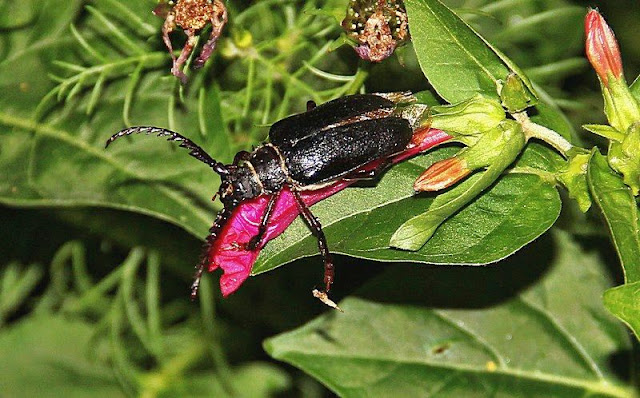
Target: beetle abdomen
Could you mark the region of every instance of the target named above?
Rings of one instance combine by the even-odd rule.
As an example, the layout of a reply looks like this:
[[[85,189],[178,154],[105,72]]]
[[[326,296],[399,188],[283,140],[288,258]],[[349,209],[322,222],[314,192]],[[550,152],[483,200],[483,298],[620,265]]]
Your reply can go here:
[[[271,143],[281,148],[291,146],[308,137],[317,134],[331,126],[339,124],[347,120],[367,113],[396,107],[394,102],[381,96],[373,94],[359,94],[339,98],[320,105],[306,112],[288,117],[273,124],[269,133]]]
[[[297,141],[294,145],[280,148],[287,165],[291,178],[301,185],[311,185],[328,181],[341,177],[353,171],[374,160],[386,158],[405,149],[412,137],[412,130],[408,121],[400,117],[386,117],[375,119],[365,120],[330,128],[320,133],[309,136]]]

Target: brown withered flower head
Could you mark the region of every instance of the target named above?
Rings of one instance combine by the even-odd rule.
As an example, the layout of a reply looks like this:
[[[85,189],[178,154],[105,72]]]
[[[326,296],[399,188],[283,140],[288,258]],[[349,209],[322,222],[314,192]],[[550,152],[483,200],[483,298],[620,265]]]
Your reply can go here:
[[[393,53],[397,46],[408,40],[409,35],[406,10],[402,0],[350,0],[345,19],[342,21],[342,25],[349,37],[358,43],[355,48],[356,53],[363,59],[373,62],[379,62],[387,58]]]
[[[199,56],[194,62],[194,68],[201,68],[212,54],[216,46],[217,41],[227,20],[227,9],[221,0],[173,0],[171,1],[161,1],[154,10],[154,14],[165,19],[162,29],[164,42],[170,53],[173,61],[172,74],[180,79],[182,83],[186,83],[186,76],[182,70],[184,64],[197,42],[199,32],[210,24],[211,28],[210,37],[203,47]],[[173,49],[169,35],[177,27],[181,28],[187,36],[187,41],[178,58],[173,53]]]

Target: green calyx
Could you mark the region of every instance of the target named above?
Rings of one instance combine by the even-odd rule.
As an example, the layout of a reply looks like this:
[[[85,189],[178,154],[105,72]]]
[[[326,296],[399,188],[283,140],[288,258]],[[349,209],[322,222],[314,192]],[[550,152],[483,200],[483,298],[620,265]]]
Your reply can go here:
[[[465,161],[468,168],[473,170],[486,167],[492,164],[499,158],[504,156],[511,157],[515,155],[511,153],[504,153],[510,148],[517,148],[516,156],[524,145],[526,139],[520,124],[512,120],[505,119],[492,129],[484,132],[477,142],[472,146],[465,149],[460,152],[457,157]],[[513,142],[519,143],[516,145],[506,145]]]
[[[537,100],[531,93],[522,80],[518,75],[511,73],[498,89],[502,104],[510,113],[522,112],[524,110],[536,104]]]
[[[592,155],[581,151],[570,154],[567,163],[565,170],[557,176],[558,181],[564,185],[568,192],[570,198],[576,200],[581,211],[586,212],[591,206],[591,196],[588,189],[587,176],[588,164]]]
[[[600,125],[588,125],[582,126],[587,130],[609,139],[608,163],[614,170],[622,175],[624,183],[630,187],[634,196],[638,195],[640,191],[640,106],[628,86],[623,76],[617,77],[610,73],[607,76],[607,84],[601,83],[601,87],[604,100],[604,110],[610,126]]]
[[[443,130],[455,136],[460,141],[468,145],[474,144],[483,133],[496,127],[506,118],[505,112],[501,104],[495,100],[478,95],[474,97],[456,104],[444,106],[432,107],[431,127]]]
[[[636,100],[631,93],[624,78],[615,79],[610,77],[608,86],[601,84],[604,101],[604,110],[610,125],[617,130],[621,132],[627,131],[632,124],[640,121],[640,108]]]
[[[623,182],[631,188],[634,196],[637,196],[640,190],[640,120],[629,126],[626,132],[626,136],[622,142],[611,142],[609,147],[608,160],[611,167],[618,172],[623,175]]]

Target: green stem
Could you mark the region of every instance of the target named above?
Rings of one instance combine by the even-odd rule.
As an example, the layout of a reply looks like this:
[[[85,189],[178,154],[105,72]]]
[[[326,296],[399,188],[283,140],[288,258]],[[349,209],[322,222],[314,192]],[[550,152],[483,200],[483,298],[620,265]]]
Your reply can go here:
[[[173,385],[179,380],[183,378],[184,373],[192,366],[200,360],[206,351],[202,349],[202,341],[196,343],[191,345],[187,348],[182,350],[174,357],[161,367],[159,371],[146,374],[141,379],[142,390],[139,396],[142,398],[154,398],[161,395],[165,391]]]
[[[527,141],[531,138],[536,138],[542,140],[550,145],[566,158],[568,153],[574,146],[557,132],[541,125],[532,122],[525,112],[512,113],[513,118],[520,123],[525,134]]]
[[[349,84],[346,89],[344,93],[346,95],[350,95],[355,94],[360,91],[365,81],[369,75],[370,71],[371,63],[366,61],[360,60],[357,71],[353,80]]]

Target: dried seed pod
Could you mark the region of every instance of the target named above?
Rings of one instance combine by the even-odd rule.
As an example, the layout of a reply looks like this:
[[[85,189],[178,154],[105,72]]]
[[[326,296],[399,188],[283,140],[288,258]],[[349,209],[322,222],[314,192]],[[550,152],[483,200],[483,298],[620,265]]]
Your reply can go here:
[[[409,35],[406,10],[402,0],[350,0],[345,19],[341,23],[349,37],[358,43],[354,50],[362,59],[374,62],[379,62],[387,58],[393,53],[397,46],[408,40]]]
[[[184,84],[187,77],[181,69],[196,44],[200,31],[210,24],[211,32],[209,39],[204,45],[199,56],[194,62],[194,68],[202,67],[212,54],[216,46],[218,39],[227,20],[227,10],[222,0],[179,0],[166,2],[162,0],[154,10],[154,14],[165,19],[162,30],[165,44],[169,50],[173,61],[172,74],[181,79]],[[181,28],[187,36],[187,41],[179,57],[175,57],[169,35],[177,27]]]

